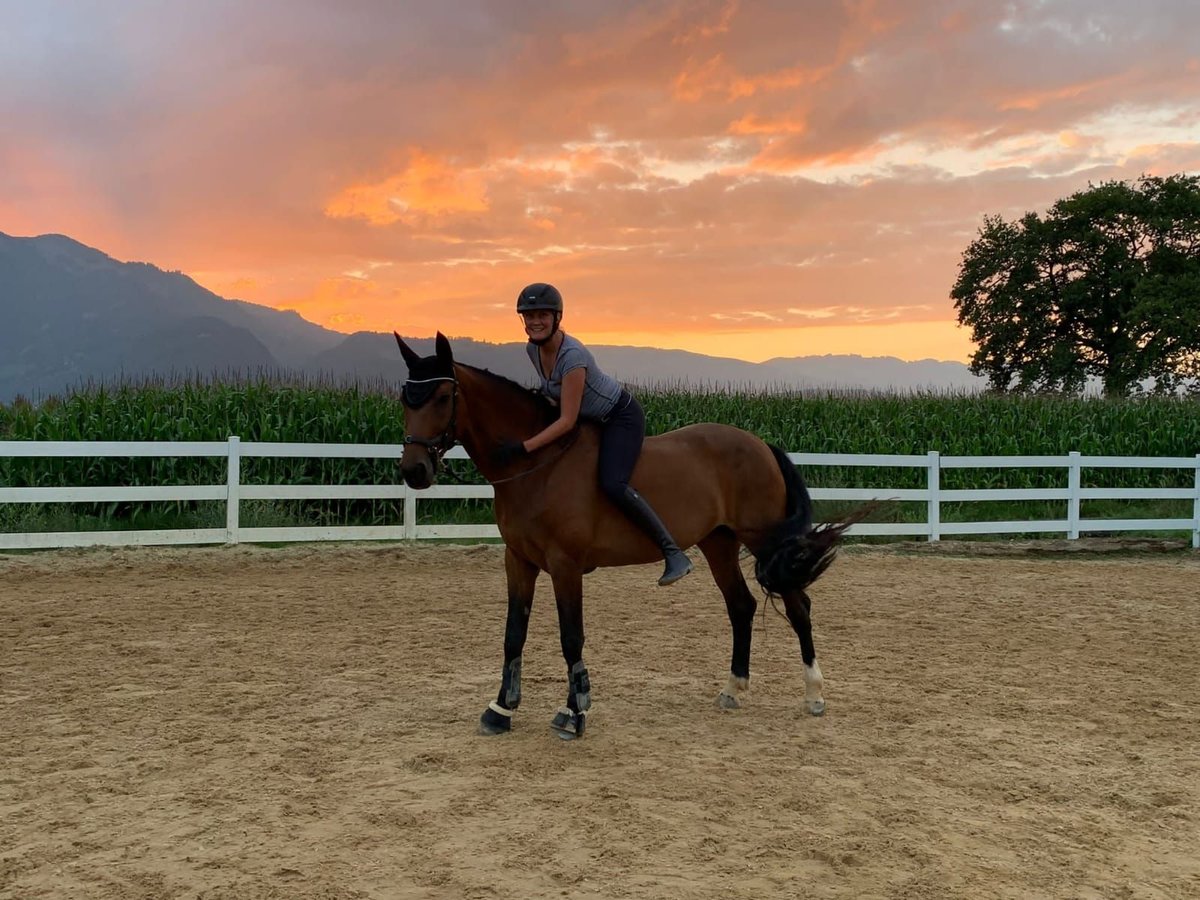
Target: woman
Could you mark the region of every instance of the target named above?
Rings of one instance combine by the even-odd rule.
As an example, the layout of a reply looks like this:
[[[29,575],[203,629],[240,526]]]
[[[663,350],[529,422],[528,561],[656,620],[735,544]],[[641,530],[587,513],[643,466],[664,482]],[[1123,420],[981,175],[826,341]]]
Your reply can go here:
[[[663,554],[666,566],[658,585],[671,585],[692,571],[692,565],[647,501],[628,484],[644,439],[645,417],[639,402],[612,377],[600,370],[592,355],[580,341],[560,330],[563,307],[561,293],[552,285],[537,282],[520,291],[515,308],[523,320],[528,339],[527,352],[541,380],[542,391],[559,408],[559,417],[542,431],[520,443],[504,448],[506,456],[531,453],[569,433],[581,419],[600,422],[599,477],[601,490],[626,516],[657,543]]]

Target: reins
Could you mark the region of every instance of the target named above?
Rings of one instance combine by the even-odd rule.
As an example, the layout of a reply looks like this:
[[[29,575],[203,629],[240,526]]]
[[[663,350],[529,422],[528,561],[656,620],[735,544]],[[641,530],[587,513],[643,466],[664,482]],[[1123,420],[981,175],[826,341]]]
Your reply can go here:
[[[440,463],[445,454],[457,444],[454,434],[456,427],[458,384],[457,378],[452,376],[439,376],[432,378],[406,381],[402,391],[406,401],[414,408],[424,404],[432,390],[427,386],[435,382],[448,381],[452,383],[451,415],[446,426],[440,434],[432,438],[405,435],[404,444],[415,444],[425,447],[436,463]],[[557,452],[528,469],[506,477],[490,481],[493,486],[517,480],[538,471],[556,461],[572,447],[578,436],[579,428],[575,427],[570,434],[568,439]],[[447,465],[441,468],[459,484],[469,484]],[[414,389],[410,385],[422,385]]]
[[[562,445],[558,452],[548,458],[541,461],[532,467],[510,476],[490,481],[493,486],[517,480],[533,473],[547,466],[561,458],[573,445],[579,434],[579,430],[577,426],[570,434],[568,441]]]

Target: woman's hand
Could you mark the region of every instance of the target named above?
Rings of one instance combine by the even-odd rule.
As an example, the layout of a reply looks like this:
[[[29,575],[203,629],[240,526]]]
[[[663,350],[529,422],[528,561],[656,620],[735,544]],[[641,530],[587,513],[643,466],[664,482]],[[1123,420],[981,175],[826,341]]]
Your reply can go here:
[[[529,455],[524,442],[515,440],[505,440],[492,450],[491,458],[498,466],[505,467],[517,459]]]

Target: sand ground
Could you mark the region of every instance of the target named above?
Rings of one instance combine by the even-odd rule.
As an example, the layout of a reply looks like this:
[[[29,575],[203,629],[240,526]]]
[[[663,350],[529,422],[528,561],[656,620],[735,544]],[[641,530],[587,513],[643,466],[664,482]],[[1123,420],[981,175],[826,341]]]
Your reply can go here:
[[[413,545],[63,551],[0,557],[0,898],[545,898],[1200,898],[1200,556],[1191,551],[1099,557],[973,556],[850,547],[812,591],[817,645],[829,707],[823,719],[805,715],[799,648],[786,622],[768,610],[756,619],[751,693],[744,709],[722,712],[713,701],[727,674],[730,636],[722,602],[704,568],[673,589],[657,589],[651,566],[598,572],[585,578],[588,662],[595,704],[585,739],[564,744],[547,727],[567,688],[548,578],[539,583],[525,665],[524,698],[512,735],[477,736],[476,719],[499,685],[505,608],[501,548]]]

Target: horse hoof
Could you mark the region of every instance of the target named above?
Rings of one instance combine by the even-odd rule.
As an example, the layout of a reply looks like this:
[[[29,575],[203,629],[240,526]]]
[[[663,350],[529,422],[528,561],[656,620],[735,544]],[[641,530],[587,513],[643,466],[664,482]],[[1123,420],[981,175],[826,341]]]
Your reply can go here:
[[[826,707],[825,702],[822,698],[821,700],[809,701],[808,704],[808,709],[811,715],[815,717],[823,716]]]
[[[583,736],[586,722],[586,714],[576,712],[565,707],[557,712],[550,726],[561,740],[567,741],[576,739]]]
[[[742,706],[735,696],[721,691],[718,696],[716,701],[718,706],[723,709],[737,709]]]
[[[483,735],[496,735],[510,732],[512,725],[511,716],[503,716],[488,708],[481,716],[479,722],[479,733]]]

